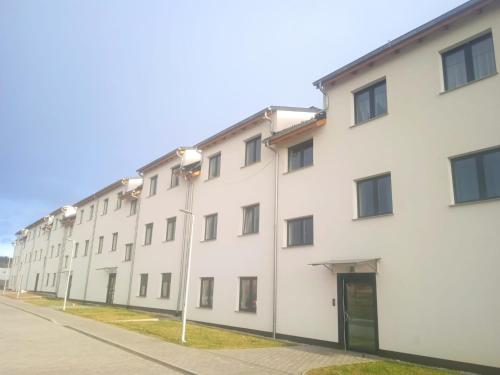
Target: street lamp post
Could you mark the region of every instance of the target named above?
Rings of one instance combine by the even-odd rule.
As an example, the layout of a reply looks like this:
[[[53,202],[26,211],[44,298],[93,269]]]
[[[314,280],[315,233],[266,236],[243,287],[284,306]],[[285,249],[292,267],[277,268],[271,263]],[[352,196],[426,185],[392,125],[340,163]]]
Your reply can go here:
[[[180,211],[187,215],[191,216],[191,230],[187,258],[187,265],[186,280],[184,298],[184,302],[182,311],[183,315],[182,320],[182,330],[181,339],[182,343],[186,343],[186,332],[187,310],[188,296],[190,275],[192,246],[193,242],[194,229],[195,215],[191,212],[186,210],[180,209]]]
[[[68,296],[68,292],[71,274],[72,268],[72,263],[74,251],[73,246],[74,248],[74,240],[70,238],[65,239],[68,241],[71,241],[72,243],[70,254],[70,261],[67,279],[66,285],[66,289],[65,291],[63,309],[61,310],[65,311],[66,309],[66,305]]]

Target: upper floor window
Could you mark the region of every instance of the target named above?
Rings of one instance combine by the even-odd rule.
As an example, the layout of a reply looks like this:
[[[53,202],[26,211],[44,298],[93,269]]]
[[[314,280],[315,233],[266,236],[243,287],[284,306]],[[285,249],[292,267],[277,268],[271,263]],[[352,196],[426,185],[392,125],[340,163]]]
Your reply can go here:
[[[220,175],[221,154],[219,153],[215,155],[214,155],[209,158],[209,169],[208,178],[210,179],[221,176]]]
[[[150,178],[149,195],[150,196],[151,196],[155,195],[157,190],[157,186],[158,176],[156,175]]]
[[[109,199],[107,198],[103,200],[103,204],[102,215],[106,215],[108,210]]]
[[[254,205],[248,206],[243,208],[243,234],[250,234],[259,232],[259,213],[260,207],[258,203]]]
[[[212,277],[203,277],[205,278],[201,278],[200,295],[200,299],[199,306],[205,308],[212,308],[213,304],[213,296],[214,278]]]
[[[205,217],[205,231],[204,240],[215,240],[217,236],[217,221],[218,217],[217,214],[213,214]]]
[[[87,256],[88,254],[89,244],[89,240],[85,240],[84,252],[83,256]]]
[[[89,214],[88,219],[89,221],[92,220],[94,211],[94,205],[91,205],[89,208]]]
[[[358,181],[357,183],[358,215],[359,218],[364,217],[374,216],[393,213],[392,198],[391,175],[389,174],[379,176]]]
[[[79,242],[76,242],[74,246],[74,252],[73,257],[76,258],[78,256]]]
[[[312,245],[314,240],[313,229],[313,217],[311,216],[288,220],[287,223],[287,246],[291,246]]]
[[[176,166],[171,169],[171,181],[170,186],[171,188],[175,187],[179,185],[179,174],[180,166]]]
[[[168,299],[170,296],[171,277],[171,273],[162,273],[161,276],[162,276],[160,294],[160,298],[163,298]]]
[[[165,240],[168,241],[172,241],[175,239],[176,221],[176,217],[172,217],[167,219],[167,223],[166,236]]]
[[[153,223],[147,223],[145,227],[145,236],[144,245],[151,245],[152,241],[153,227]]]
[[[118,235],[118,233],[116,232],[112,234],[112,242],[111,251],[116,251],[117,247]]]
[[[83,222],[84,212],[83,208],[80,212],[79,223],[80,224]]]
[[[102,253],[104,241],[104,237],[102,236],[100,236],[98,242],[98,246],[97,253],[100,254]]]
[[[445,90],[449,90],[493,74],[496,72],[496,68],[493,43],[492,34],[488,33],[470,41],[442,54]]]
[[[130,216],[135,215],[137,211],[137,199],[132,199],[130,202]]]
[[[309,166],[313,164],[313,139],[307,141],[291,147],[288,150],[288,171],[292,171],[298,169]]]
[[[496,149],[480,152],[456,158],[451,160],[452,167],[454,194],[456,203],[485,200],[500,197],[500,147]]]
[[[362,123],[376,117],[387,113],[387,101],[386,80],[383,80],[359,91],[354,94],[355,110],[355,123],[358,124]]]
[[[261,137],[260,135],[258,136],[246,141],[245,154],[245,166],[252,164],[261,160]]]
[[[129,243],[125,245],[125,256],[124,261],[130,261],[132,257],[132,252],[133,244],[131,243]]]
[[[122,202],[123,194],[124,193],[120,192],[117,194],[116,209],[120,209],[122,206]]]

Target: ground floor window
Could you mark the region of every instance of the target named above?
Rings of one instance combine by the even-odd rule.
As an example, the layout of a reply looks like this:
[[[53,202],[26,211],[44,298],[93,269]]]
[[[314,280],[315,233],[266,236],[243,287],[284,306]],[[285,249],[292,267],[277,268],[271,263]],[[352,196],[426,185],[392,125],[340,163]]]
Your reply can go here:
[[[162,273],[161,289],[160,294],[160,298],[163,298],[168,299],[170,296],[171,275],[171,274],[172,273]]]
[[[141,274],[140,277],[140,284],[139,295],[140,297],[144,297],[148,294],[147,293],[148,275],[149,274]]]
[[[208,308],[212,308],[213,304],[213,296],[214,278],[212,277],[205,277],[201,279],[200,302],[200,307]]]
[[[257,277],[240,277],[239,311],[256,312],[257,306]]]

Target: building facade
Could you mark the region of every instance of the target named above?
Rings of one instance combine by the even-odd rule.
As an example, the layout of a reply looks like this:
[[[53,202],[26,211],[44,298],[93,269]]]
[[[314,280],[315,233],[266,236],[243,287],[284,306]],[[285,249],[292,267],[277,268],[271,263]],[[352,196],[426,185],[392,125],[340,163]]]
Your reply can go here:
[[[313,83],[324,94],[325,109],[269,107],[193,146],[202,153],[202,163],[188,177],[176,149],[138,169],[140,177],[119,181],[75,204],[76,214],[63,221],[61,209],[51,213],[52,225],[42,218],[18,233],[10,282],[16,288],[56,293],[63,297],[71,273],[70,298],[181,313],[187,283],[189,292],[187,312],[190,320],[254,331],[259,333],[485,373],[500,371],[500,301],[495,298],[500,279],[496,266],[500,260],[500,233],[498,227],[500,208],[500,79],[496,73],[500,56],[500,3],[486,0],[468,2]]]

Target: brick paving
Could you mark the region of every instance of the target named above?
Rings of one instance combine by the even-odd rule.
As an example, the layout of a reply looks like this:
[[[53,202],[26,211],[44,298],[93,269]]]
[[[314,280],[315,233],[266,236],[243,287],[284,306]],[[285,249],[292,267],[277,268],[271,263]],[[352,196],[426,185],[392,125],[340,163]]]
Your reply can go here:
[[[309,369],[338,364],[345,364],[369,361],[373,359],[337,350],[308,345],[300,345],[276,348],[207,350],[190,348],[167,342],[157,338],[141,334],[111,325],[61,312],[51,308],[32,305],[18,300],[1,297],[0,303],[25,311],[64,327],[141,357],[154,362],[170,366],[182,372],[196,374],[301,374]]]

